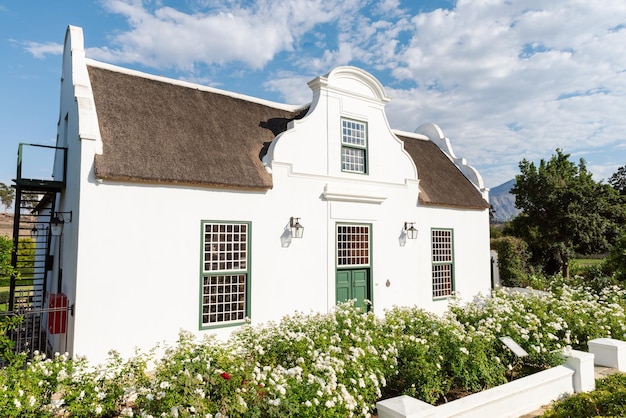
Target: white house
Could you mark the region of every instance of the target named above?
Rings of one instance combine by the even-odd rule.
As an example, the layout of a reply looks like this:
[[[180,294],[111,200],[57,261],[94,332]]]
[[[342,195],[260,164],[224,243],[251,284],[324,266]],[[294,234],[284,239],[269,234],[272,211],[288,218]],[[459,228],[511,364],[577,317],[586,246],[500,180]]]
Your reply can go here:
[[[488,193],[477,171],[455,156],[448,140],[435,124],[421,125],[414,134],[391,129],[384,110],[389,100],[380,82],[362,69],[341,66],[307,83],[313,92],[311,102],[303,106],[289,106],[109,65],[85,58],[82,29],[69,26],[65,40],[57,146],[67,148],[66,186],[54,197],[55,210],[73,213],[54,252],[55,260],[48,284],[50,294],[60,290],[74,307],[66,329],[68,351],[101,362],[111,347],[130,355],[135,347],[150,348],[160,341],[175,341],[181,328],[198,334],[215,333],[224,338],[248,319],[253,323],[262,323],[298,311],[330,311],[338,301],[347,299],[370,300],[375,314],[395,305],[417,305],[433,312],[443,312],[455,291],[466,297],[490,290],[489,214]],[[302,226],[300,239],[292,227]]]

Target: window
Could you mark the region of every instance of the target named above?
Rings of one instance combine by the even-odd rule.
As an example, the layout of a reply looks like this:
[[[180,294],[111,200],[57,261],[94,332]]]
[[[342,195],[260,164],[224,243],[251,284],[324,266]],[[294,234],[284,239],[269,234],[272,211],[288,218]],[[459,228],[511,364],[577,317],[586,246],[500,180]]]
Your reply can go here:
[[[337,267],[364,266],[370,266],[370,236],[369,225],[337,225]]]
[[[454,258],[453,251],[453,230],[449,229],[432,229],[431,233],[432,243],[432,272],[433,298],[439,298],[451,296],[453,291]]]
[[[202,264],[201,326],[219,325],[242,322],[249,314],[248,310],[249,282],[249,250],[250,224],[245,222],[236,223],[214,222],[202,222],[203,237]]]
[[[359,122],[346,119],[342,119],[342,142],[341,157],[342,171],[358,173],[367,173],[367,126],[364,122]]]

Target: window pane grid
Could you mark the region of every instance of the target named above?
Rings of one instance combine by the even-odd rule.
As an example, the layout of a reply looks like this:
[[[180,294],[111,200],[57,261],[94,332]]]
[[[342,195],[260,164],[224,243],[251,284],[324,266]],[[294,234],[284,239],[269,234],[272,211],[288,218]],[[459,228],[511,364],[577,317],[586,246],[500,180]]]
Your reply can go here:
[[[443,265],[433,265],[433,297],[441,297],[450,296],[452,292],[452,264],[445,264]]]
[[[451,296],[453,291],[452,285],[453,281],[453,253],[452,230],[433,229],[431,233],[432,245],[432,276],[433,296],[434,298]]]
[[[247,254],[248,224],[230,224],[208,223],[204,227],[204,271],[247,271]]]
[[[342,144],[361,146],[359,147],[366,147],[366,127],[365,123],[347,120],[342,120]]]
[[[452,262],[452,231],[448,230],[432,230],[432,260],[434,263],[441,262]]]
[[[365,172],[365,150],[345,147],[342,147],[342,170],[363,173]]]
[[[341,136],[342,140],[341,163],[341,167],[343,171],[359,173],[366,173],[367,169],[366,164],[367,134],[367,127],[366,123],[342,119],[342,132]]]
[[[238,274],[236,275],[213,275],[203,277],[202,312],[202,323],[206,325],[231,321],[240,321],[245,319],[246,291],[246,274]]]
[[[369,266],[370,262],[370,257],[369,226],[365,225],[337,225],[337,266]]]

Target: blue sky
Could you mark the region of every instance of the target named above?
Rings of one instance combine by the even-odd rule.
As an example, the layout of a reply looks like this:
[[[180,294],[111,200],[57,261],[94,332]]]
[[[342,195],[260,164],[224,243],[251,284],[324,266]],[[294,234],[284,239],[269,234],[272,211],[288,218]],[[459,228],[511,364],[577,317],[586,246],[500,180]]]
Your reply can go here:
[[[422,123],[437,123],[451,140],[456,153],[480,171],[488,187],[494,187],[516,176],[521,158],[537,161],[551,156],[557,147],[572,155],[572,159],[584,158],[597,180],[606,179],[626,161],[626,2],[614,0],[438,0],[188,0],[182,1],[148,0],[0,0],[0,181],[9,184],[14,177],[18,142],[54,144],[57,127],[62,45],[67,24],[83,27],[87,56],[100,61],[284,103],[303,104],[312,100],[306,82],[340,65],[355,65],[368,71],[381,81],[392,100],[386,107],[391,127],[411,132]],[[39,169],[49,169],[42,160]]]

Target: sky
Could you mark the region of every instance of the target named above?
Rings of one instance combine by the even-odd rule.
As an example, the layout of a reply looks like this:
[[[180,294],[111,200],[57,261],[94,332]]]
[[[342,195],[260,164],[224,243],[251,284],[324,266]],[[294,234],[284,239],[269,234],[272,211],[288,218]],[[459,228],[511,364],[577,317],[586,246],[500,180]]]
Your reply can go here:
[[[381,82],[391,100],[385,109],[392,128],[411,132],[424,123],[436,123],[450,140],[457,157],[462,157],[479,170],[487,187],[494,187],[515,177],[520,160],[549,159],[559,147],[576,163],[582,157],[597,181],[606,180],[626,162],[626,2],[622,0],[288,0],[0,0],[0,181],[8,185],[15,176],[17,152],[19,142],[54,145],[58,120],[62,46],[67,25],[83,27],[86,57],[140,71],[188,81],[282,103],[299,105],[313,99],[306,83],[338,66],[351,65],[367,70]],[[33,159],[36,169],[51,171],[46,160]]]

